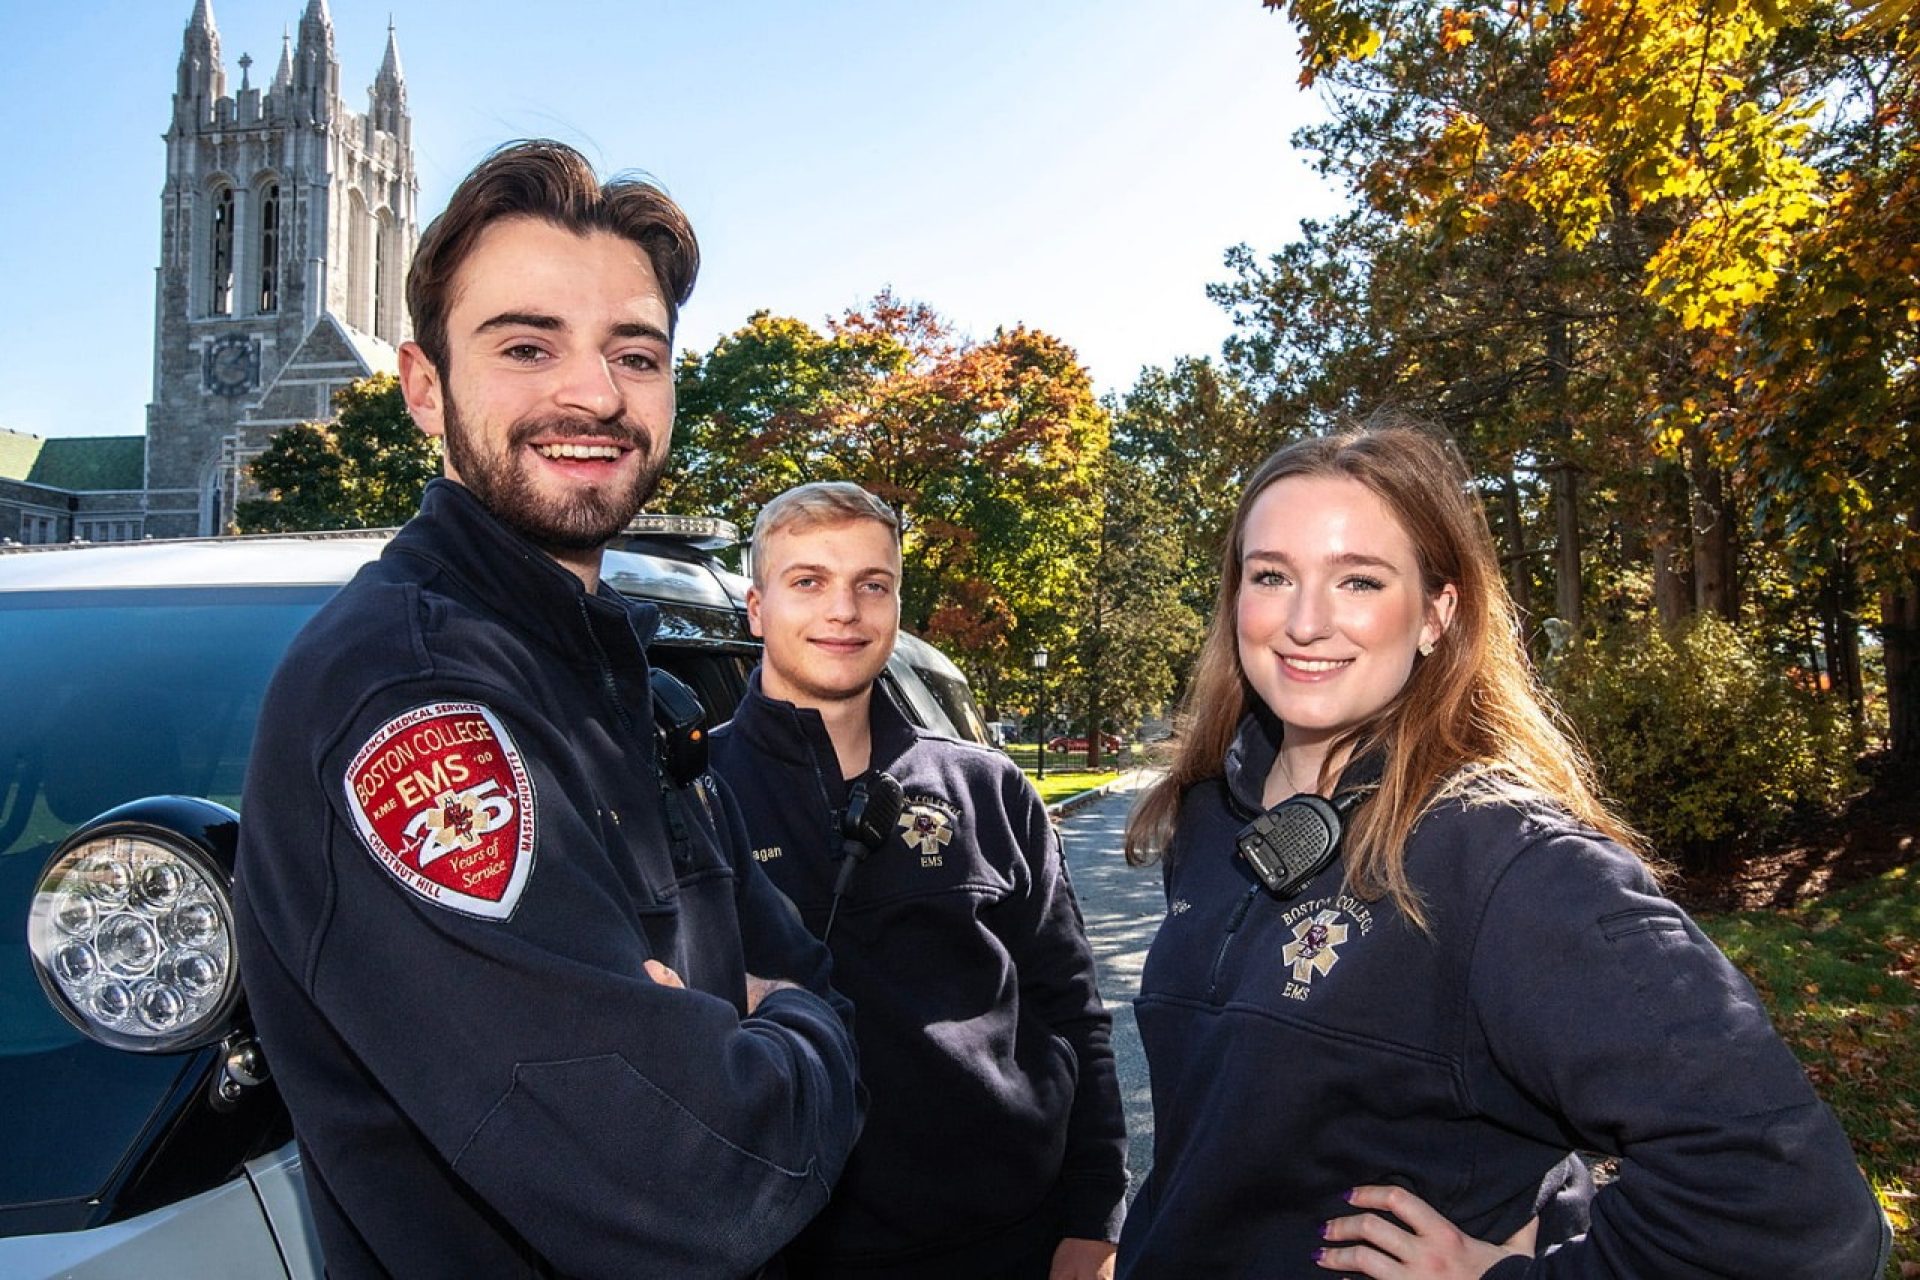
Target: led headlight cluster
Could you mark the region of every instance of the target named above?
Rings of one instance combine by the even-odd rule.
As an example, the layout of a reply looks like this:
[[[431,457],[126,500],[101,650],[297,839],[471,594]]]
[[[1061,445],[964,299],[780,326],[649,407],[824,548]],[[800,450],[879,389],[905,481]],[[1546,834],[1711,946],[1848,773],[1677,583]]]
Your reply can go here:
[[[36,892],[29,923],[29,943],[43,986],[63,1015],[91,1037],[122,1050],[166,1051],[193,1047],[220,1035],[238,996],[231,912],[223,873],[197,849],[147,833],[102,833],[63,850],[47,867]]]

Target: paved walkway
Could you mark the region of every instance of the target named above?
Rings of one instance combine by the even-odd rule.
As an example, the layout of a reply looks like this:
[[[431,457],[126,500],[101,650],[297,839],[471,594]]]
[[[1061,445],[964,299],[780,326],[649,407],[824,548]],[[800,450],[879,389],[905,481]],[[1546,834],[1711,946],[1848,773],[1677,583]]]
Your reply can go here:
[[[1096,960],[1102,995],[1114,1018],[1114,1045],[1130,1143],[1131,1195],[1151,1165],[1153,1126],[1148,1074],[1131,1003],[1138,992],[1144,958],[1165,913],[1159,869],[1129,867],[1122,853],[1124,824],[1137,790],[1156,775],[1134,770],[1111,785],[1108,793],[1076,806],[1059,821],[1064,851]]]

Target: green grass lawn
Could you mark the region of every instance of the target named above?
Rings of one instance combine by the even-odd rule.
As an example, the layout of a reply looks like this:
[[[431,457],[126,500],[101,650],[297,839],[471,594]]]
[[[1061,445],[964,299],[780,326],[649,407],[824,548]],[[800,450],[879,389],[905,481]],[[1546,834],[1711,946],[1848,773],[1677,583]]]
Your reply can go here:
[[[1119,757],[1105,756],[1102,770],[1087,770],[1084,753],[1065,754],[1053,752],[1046,753],[1046,775],[1044,779],[1037,778],[1038,748],[1033,744],[1016,744],[1004,749],[1035,783],[1044,802],[1049,804],[1101,785],[1118,777],[1118,768],[1131,766],[1130,748],[1123,746]]]
[[[1061,772],[1049,766],[1046,779],[1033,779],[1044,803],[1050,804],[1111,781],[1118,776],[1118,772],[1076,770]]]
[[[1747,912],[1699,919],[1703,928],[1748,975],[1768,1005],[1777,1027],[1806,1067],[1816,1087],[1843,1124],[1895,1230],[1895,1265],[1889,1275],[1911,1274],[1901,1264],[1920,1265],[1920,1083],[1920,869],[1904,867],[1790,910]]]

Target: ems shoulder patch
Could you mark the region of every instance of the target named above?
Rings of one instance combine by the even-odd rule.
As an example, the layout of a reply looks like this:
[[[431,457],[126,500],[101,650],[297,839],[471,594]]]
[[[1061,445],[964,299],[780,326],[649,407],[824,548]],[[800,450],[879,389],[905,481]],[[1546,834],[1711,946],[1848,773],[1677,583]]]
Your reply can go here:
[[[475,916],[501,920],[510,919],[531,871],[536,841],[532,784],[521,756],[502,724],[486,706],[468,702],[440,702],[414,708],[378,728],[349,762],[344,782],[348,807],[366,847],[404,887],[430,902]]]

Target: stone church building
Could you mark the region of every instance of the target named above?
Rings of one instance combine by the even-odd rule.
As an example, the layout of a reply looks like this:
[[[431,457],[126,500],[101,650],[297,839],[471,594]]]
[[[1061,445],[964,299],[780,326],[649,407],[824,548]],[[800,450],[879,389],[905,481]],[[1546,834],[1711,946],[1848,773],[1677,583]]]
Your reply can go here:
[[[54,441],[0,430],[0,539],[38,542],[208,535],[224,530],[245,487],[245,467],[285,425],[331,418],[333,391],[370,373],[397,371],[397,346],[409,336],[403,282],[418,240],[418,188],[404,78],[392,28],[363,113],[347,105],[327,0],[307,0],[296,33],[284,33],[276,67],[262,86],[253,83],[254,59],[242,52],[237,87],[230,84],[211,0],[197,0],[184,32],[166,141],[165,181],[161,191],[152,394],[137,474],[127,436]]]

